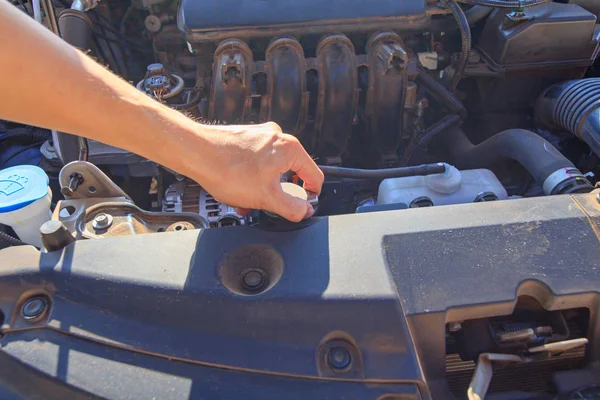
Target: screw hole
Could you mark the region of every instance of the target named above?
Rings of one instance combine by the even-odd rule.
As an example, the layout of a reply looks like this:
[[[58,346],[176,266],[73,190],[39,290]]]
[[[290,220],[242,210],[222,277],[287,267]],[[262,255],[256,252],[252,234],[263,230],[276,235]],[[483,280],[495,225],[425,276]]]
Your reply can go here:
[[[338,372],[342,372],[349,369],[353,360],[349,351],[342,347],[334,347],[328,352],[327,359],[327,363],[331,369]]]
[[[36,296],[29,299],[24,303],[21,309],[21,314],[25,319],[30,321],[39,319],[45,315],[47,311],[49,302],[45,297]]]
[[[93,186],[89,186],[88,188],[88,192],[93,194],[94,193],[98,190]]]
[[[268,278],[262,270],[258,269],[253,269],[243,273],[241,285],[242,289],[246,291],[249,294],[258,293],[264,290],[264,289],[268,284]]]
[[[67,218],[75,213],[76,209],[74,206],[68,206],[61,208],[61,210],[59,212],[59,216],[63,218]]]
[[[219,270],[223,285],[232,292],[241,295],[258,295],[265,292],[277,284],[282,275],[284,266],[283,260],[280,254],[271,247],[263,245],[248,245],[239,247],[228,253],[221,259]]]

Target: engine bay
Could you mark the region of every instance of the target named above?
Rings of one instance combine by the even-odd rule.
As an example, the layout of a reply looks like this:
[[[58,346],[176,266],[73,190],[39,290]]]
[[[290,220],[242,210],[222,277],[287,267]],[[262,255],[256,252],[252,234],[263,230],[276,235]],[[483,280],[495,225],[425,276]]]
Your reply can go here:
[[[600,103],[594,66],[600,37],[594,8],[586,9],[575,3],[545,3],[524,9],[517,18],[504,8],[473,6],[465,9],[464,18],[470,25],[467,44],[447,7],[419,0],[403,1],[304,3],[248,1],[237,7],[232,2],[154,1],[137,3],[83,2],[92,29],[87,41],[74,43],[145,93],[196,120],[219,124],[252,124],[273,121],[298,138],[320,166],[371,170],[410,167],[423,164],[448,163],[443,175],[425,177],[422,172],[373,176],[329,171],[319,202],[318,215],[325,216],[389,208],[407,208],[590,191],[596,181],[597,153],[600,149],[594,117]],[[219,203],[194,182],[127,151],[92,141],[86,145],[86,160],[99,167],[118,184],[132,186],[128,193],[136,204],[149,211],[192,212],[206,218],[212,227],[252,224],[257,218],[237,216],[233,208]],[[24,148],[39,139],[17,134],[24,128],[6,123],[5,134],[9,146],[2,155],[3,167],[39,161],[55,179],[62,164],[81,159],[78,138],[57,132],[41,146],[39,155]],[[65,25],[77,10],[64,0],[55,10]],[[282,181],[298,182],[295,176],[282,176]],[[466,65],[460,66],[464,50],[468,49]]]
[[[206,332],[192,322],[181,323],[188,329],[202,332],[210,346],[239,346],[227,338],[254,329],[258,342],[283,339],[281,354],[298,355],[298,367],[250,351],[255,362],[174,345],[163,352],[159,335],[137,344],[129,332],[98,332],[82,328],[81,338],[102,337],[140,353],[254,371],[272,371],[279,376],[364,382],[398,388],[373,392],[383,400],[431,398],[508,399],[591,399],[598,395],[598,274],[598,183],[600,147],[600,7],[592,0],[521,0],[518,7],[507,7],[511,0],[464,1],[400,0],[259,1],[253,0],[42,0],[45,25],[149,96],[199,122],[218,125],[260,124],[272,121],[297,138],[326,175],[320,195],[301,190],[316,216],[297,224],[260,209],[241,215],[236,208],[218,201],[197,182],[137,154],[65,133],[0,120],[0,170],[36,164],[49,177],[48,203],[53,215],[29,241],[24,230],[0,219],[1,249],[14,270],[30,265],[61,266],[48,280],[62,279],[67,267],[86,289],[94,291],[88,279],[95,257],[110,257],[105,278],[118,301],[143,308],[146,286],[169,292],[176,286],[183,302],[191,302],[194,293],[218,298],[216,308],[195,310],[203,319],[231,311],[230,330]],[[23,314],[24,295],[4,283],[16,277],[0,275],[0,286],[6,289],[0,304],[0,335],[20,334],[28,324],[52,325],[51,307],[78,315],[77,305],[92,306],[67,283],[67,294],[59,301],[30,281],[31,292],[46,310],[30,318]],[[173,265],[217,268],[199,280],[169,276],[162,283],[159,271],[149,267],[147,281],[138,282],[132,267],[114,270],[121,259],[137,266],[136,249],[147,251],[138,264],[151,264],[151,256],[168,265],[168,256],[151,251],[164,239],[174,253],[180,240],[182,255],[173,256]],[[269,325],[268,313],[322,336],[316,349],[281,326]],[[292,268],[306,267],[313,260],[315,266],[331,264],[331,282],[313,281]],[[356,302],[358,316],[371,322],[380,336],[342,320],[355,311],[335,296]],[[275,296],[256,306],[256,321],[238,325],[251,301],[264,295]],[[324,308],[320,324],[302,325],[310,305]],[[296,315],[283,315],[276,305],[284,299],[298,301]],[[85,250],[73,258],[43,259],[75,246]],[[298,176],[290,172],[281,175],[282,186],[302,188]],[[45,251],[39,259],[28,250],[17,256],[21,244],[33,244]],[[293,286],[294,281],[324,285],[314,292]],[[127,299],[128,283],[141,291],[137,299]],[[33,15],[33,3],[20,1],[14,5]],[[361,239],[369,233],[364,252],[380,249],[377,255],[360,253]],[[119,313],[98,318],[126,325]],[[259,322],[268,324],[281,338],[265,333]],[[105,239],[115,247],[115,255],[106,256]],[[21,359],[24,351],[14,344],[12,356]],[[192,253],[201,249],[206,252],[199,262]],[[101,301],[107,309],[117,309],[110,300]],[[180,239],[162,232],[179,232]],[[372,306],[369,295],[382,303]],[[477,286],[495,286],[487,292]]]

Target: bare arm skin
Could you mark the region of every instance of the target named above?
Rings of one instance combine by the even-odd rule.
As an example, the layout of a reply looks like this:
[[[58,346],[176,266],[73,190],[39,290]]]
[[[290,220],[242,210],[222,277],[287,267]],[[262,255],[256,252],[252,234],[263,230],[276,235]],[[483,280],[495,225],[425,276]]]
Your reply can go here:
[[[289,170],[295,171],[304,181],[306,189],[319,193],[323,182],[323,175],[295,137],[283,133],[276,123],[246,126],[213,126],[201,125],[150,98],[59,38],[4,0],[0,0],[0,109],[0,118],[78,135],[128,150],[168,167],[198,182],[219,201],[238,207],[272,211],[292,221],[299,221],[312,215],[312,207],[307,203],[283,193],[279,185],[279,175]]]

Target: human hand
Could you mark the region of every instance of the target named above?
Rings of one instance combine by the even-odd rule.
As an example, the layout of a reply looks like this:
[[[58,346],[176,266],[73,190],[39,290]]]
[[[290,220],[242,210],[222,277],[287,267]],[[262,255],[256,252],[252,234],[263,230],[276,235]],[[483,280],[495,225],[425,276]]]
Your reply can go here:
[[[277,124],[273,122],[259,125],[237,126],[212,126],[209,142],[214,148],[209,159],[192,179],[196,180],[218,201],[236,207],[243,213],[251,209],[258,209],[273,212],[291,221],[298,222],[313,215],[313,208],[308,202],[289,195],[281,191],[280,176],[288,171],[294,171],[304,182],[304,188],[313,192],[320,193],[324,175],[294,136],[284,134]]]

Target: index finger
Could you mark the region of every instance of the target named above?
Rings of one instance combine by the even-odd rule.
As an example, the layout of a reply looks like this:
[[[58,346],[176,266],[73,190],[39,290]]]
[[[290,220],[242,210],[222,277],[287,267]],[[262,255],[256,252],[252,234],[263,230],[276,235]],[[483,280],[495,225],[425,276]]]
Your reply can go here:
[[[301,145],[299,145],[298,150],[293,158],[293,162],[290,168],[290,170],[296,173],[304,182],[304,189],[320,194],[324,179],[324,174],[318,167],[314,161]]]

